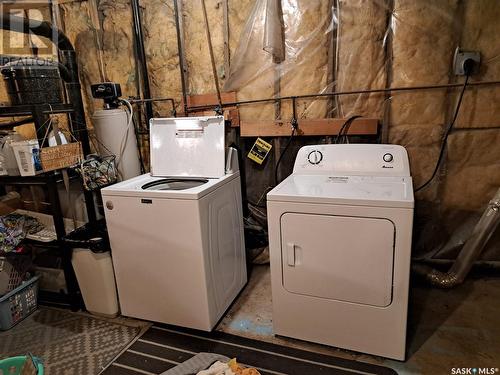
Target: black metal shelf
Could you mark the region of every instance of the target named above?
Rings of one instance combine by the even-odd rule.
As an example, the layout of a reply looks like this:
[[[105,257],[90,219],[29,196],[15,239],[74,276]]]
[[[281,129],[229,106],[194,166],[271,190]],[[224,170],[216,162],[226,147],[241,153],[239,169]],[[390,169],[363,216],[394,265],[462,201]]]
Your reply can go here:
[[[60,69],[67,100],[67,103],[31,103],[27,105],[0,107],[0,117],[7,117],[30,116],[35,124],[36,138],[43,139],[46,132],[46,125],[52,113],[67,113],[69,118],[75,138],[81,142],[84,156],[88,155],[91,150],[86,125],[76,54],[73,46],[65,34],[47,22],[43,22],[35,28],[30,26],[31,20],[20,17],[9,17],[8,22],[3,23],[0,28],[23,34],[35,34],[42,37],[49,37],[55,32],[58,36],[57,41],[52,41],[57,48]],[[57,236],[57,241],[63,254],[61,258],[67,286],[69,303],[74,310],[83,307],[83,301],[79,292],[78,284],[71,263],[72,249],[64,245],[62,238],[66,236],[58,191],[58,184],[62,179],[54,173],[30,177],[5,177],[0,180],[0,191],[4,184],[16,185],[45,184],[48,190],[48,198],[51,204],[51,209]],[[84,189],[82,183],[82,188],[86,205],[88,220],[93,226],[96,222],[96,214],[94,202],[94,195]],[[41,96],[42,100],[47,99]]]
[[[61,174],[52,172],[47,172],[45,173],[41,173],[37,175],[33,176],[0,176],[0,184],[7,185],[45,185],[48,183],[58,183],[63,181]],[[78,175],[74,174],[70,174],[70,180],[78,178]]]
[[[0,117],[30,116],[32,116],[37,113],[44,115],[52,114],[57,113],[70,113],[74,111],[74,107],[70,104],[60,103],[49,104],[47,103],[45,104],[24,105],[10,106],[0,107]]]
[[[25,240],[27,244],[37,247],[43,247],[57,251],[61,254],[62,264],[68,290],[67,301],[71,306],[73,310],[77,310],[83,307],[83,303],[73,269],[71,263],[72,249],[64,245],[62,239],[66,234],[58,189],[58,185],[63,182],[63,177],[61,173],[55,172],[47,172],[32,176],[0,176],[0,188],[7,185],[20,186],[46,186],[51,209],[57,240],[46,243],[28,240]],[[75,112],[73,104],[57,103],[51,104],[45,103],[43,104],[21,105],[0,107],[0,117],[32,116],[37,133],[37,138],[42,139],[46,130],[43,125],[47,122],[50,114],[73,113]],[[85,199],[89,221],[94,222],[96,216],[93,197],[92,193],[85,191],[82,183],[82,188],[84,191]],[[74,170],[68,169],[70,180],[74,180],[80,178]]]

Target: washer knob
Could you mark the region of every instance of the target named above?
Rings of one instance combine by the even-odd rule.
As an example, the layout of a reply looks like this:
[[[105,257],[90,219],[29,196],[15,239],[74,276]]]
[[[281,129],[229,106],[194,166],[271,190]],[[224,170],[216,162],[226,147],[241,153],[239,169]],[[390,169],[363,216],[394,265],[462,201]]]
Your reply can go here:
[[[386,162],[392,162],[394,158],[392,154],[391,153],[387,153],[383,155],[383,160]]]
[[[318,164],[322,161],[323,157],[323,155],[320,151],[316,150],[312,150],[308,155],[308,162],[314,165]]]

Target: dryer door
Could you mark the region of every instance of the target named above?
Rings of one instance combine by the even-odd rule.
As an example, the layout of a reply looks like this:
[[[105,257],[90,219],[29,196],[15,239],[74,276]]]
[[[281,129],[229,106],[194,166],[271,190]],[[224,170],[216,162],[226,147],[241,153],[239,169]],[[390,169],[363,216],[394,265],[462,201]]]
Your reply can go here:
[[[392,298],[392,288],[395,228],[393,223],[388,219],[297,213],[285,213],[281,218],[281,242],[283,270],[283,287],[292,293],[361,304],[383,307],[390,305]]]

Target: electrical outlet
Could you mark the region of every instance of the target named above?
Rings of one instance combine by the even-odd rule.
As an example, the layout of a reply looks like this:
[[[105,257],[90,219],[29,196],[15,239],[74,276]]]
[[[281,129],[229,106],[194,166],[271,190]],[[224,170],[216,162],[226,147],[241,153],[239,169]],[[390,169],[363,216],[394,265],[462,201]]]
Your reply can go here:
[[[479,51],[464,51],[457,47],[455,51],[454,60],[454,71],[455,75],[465,75],[464,66],[465,61],[472,59],[475,63],[472,72],[473,75],[478,73],[480,65],[481,57]]]

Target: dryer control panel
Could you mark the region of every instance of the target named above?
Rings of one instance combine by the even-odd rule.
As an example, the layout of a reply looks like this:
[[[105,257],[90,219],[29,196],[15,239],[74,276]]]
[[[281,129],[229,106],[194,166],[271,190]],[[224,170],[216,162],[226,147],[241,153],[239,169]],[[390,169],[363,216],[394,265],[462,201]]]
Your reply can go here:
[[[405,148],[399,145],[379,144],[326,144],[322,145],[305,146],[300,149],[296,158],[293,172],[303,174],[353,175],[376,176],[410,176],[409,162],[407,152]]]

